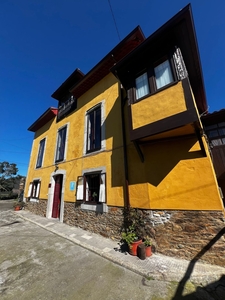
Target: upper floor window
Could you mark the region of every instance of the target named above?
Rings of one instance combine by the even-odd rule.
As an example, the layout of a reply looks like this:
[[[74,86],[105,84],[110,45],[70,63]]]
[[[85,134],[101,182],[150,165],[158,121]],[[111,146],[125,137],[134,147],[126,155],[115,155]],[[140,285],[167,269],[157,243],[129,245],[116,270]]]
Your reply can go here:
[[[87,133],[86,140],[86,153],[96,151],[101,149],[101,105],[98,105],[97,107],[87,112],[87,125],[86,135]]]
[[[148,78],[147,72],[143,74],[135,79],[136,91],[136,99],[142,98],[143,97],[150,93],[149,87]]]
[[[165,60],[165,61],[158,65],[154,68],[155,76],[156,85],[157,89],[159,89],[165,86],[174,81],[170,65],[169,60]]]
[[[45,140],[46,140],[45,138],[40,141],[38,155],[37,159],[36,168],[40,168],[42,166],[44,154],[45,144]]]
[[[174,81],[174,77],[172,69],[170,60],[169,59],[165,59],[160,61],[160,63],[152,65],[146,71],[146,72],[139,76],[135,78],[135,93],[131,93],[135,98],[135,100],[138,100],[151,94],[155,93],[160,89],[168,85]]]
[[[220,122],[220,123],[212,125],[206,126],[205,127],[207,135],[213,147],[214,146],[225,145],[225,122]]]
[[[57,121],[61,120],[62,119],[77,108],[77,99],[72,96],[69,96],[65,102],[59,102],[58,112],[57,117]]]
[[[66,139],[67,130],[67,126],[64,127],[58,130],[57,144],[56,151],[55,162],[63,161],[65,157],[65,153]]]

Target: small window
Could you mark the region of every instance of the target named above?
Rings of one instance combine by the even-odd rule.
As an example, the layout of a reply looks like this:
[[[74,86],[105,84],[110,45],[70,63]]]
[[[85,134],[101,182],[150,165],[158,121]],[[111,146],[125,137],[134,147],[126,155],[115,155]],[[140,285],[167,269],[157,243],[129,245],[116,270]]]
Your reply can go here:
[[[42,166],[44,153],[45,143],[45,139],[44,139],[40,141],[38,155],[36,166],[36,168],[40,168]]]
[[[40,184],[41,184],[40,180],[34,180],[34,181],[30,183],[28,191],[28,196],[29,198],[33,198],[37,199],[39,198],[40,188]]]
[[[55,162],[63,161],[64,160],[65,152],[66,138],[67,128],[66,126],[62,128],[58,131],[57,146],[56,151],[56,155]]]
[[[136,91],[136,99],[139,99],[149,94],[150,92],[148,80],[148,77],[147,72],[143,74],[135,79]]]
[[[159,89],[172,82],[173,82],[173,77],[170,65],[169,60],[167,60],[165,61],[154,68],[156,84],[157,89]]]
[[[106,174],[104,173],[93,173],[89,174],[85,174],[84,176],[79,176],[77,182],[77,191],[76,196],[77,200],[83,200],[84,202],[97,203],[102,203],[106,202],[106,197],[105,193],[106,189],[105,184],[106,186]]]
[[[87,138],[86,148],[86,153],[96,151],[101,149],[101,107],[100,105],[93,109],[87,113],[87,135],[86,140]]]
[[[222,122],[220,123],[207,126],[205,126],[206,133],[212,145],[215,146],[224,145],[225,143],[225,122]]]

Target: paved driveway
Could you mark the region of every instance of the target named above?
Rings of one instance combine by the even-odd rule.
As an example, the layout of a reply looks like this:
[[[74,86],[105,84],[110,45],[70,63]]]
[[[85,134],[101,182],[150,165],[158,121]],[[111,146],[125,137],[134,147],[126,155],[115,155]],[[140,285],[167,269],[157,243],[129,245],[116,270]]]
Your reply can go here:
[[[16,200],[0,200],[0,211],[14,210],[13,209],[13,202]]]
[[[116,265],[89,251],[36,225],[24,220],[17,216],[11,211],[2,211],[0,214],[0,299],[3,300],[26,300],[42,299],[40,300],[60,299],[64,299],[68,300],[73,299],[137,299],[171,299],[174,287],[165,282],[158,282],[151,280],[147,280],[136,274],[126,269]],[[160,298],[152,298],[153,295]]]
[[[221,300],[225,300],[225,275],[219,280],[211,283],[204,287],[201,285],[194,286],[190,281],[173,282],[154,280],[154,276],[147,279],[113,263],[94,253],[75,244],[73,241],[49,231],[47,224],[45,229],[24,218],[19,217],[19,213],[15,214],[12,209],[8,210],[2,209],[2,202],[0,202],[0,300],[34,300],[38,299],[43,300],[49,300],[53,299],[57,300],[84,299],[99,300],[103,299],[110,300],[124,299],[175,300],[214,299]],[[95,238],[98,242],[104,240]],[[65,226],[58,226],[65,230]],[[70,232],[69,225],[67,230]]]

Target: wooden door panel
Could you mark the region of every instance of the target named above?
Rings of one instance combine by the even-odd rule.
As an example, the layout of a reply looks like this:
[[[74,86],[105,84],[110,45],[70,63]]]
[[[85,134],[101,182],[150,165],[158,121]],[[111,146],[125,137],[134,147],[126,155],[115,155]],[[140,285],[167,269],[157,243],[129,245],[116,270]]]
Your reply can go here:
[[[57,175],[55,178],[55,185],[53,201],[52,214],[52,218],[59,218],[60,214],[61,195],[62,185],[62,175]]]

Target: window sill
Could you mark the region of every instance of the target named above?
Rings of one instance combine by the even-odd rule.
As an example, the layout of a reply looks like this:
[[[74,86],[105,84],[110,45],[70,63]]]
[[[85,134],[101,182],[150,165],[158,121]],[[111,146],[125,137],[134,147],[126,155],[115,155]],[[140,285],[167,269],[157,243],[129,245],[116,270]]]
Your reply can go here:
[[[97,154],[102,152],[105,151],[105,148],[101,148],[101,149],[95,151],[89,152],[84,153],[84,156],[89,156]]]
[[[34,198],[30,198],[29,201],[30,202],[39,203],[39,199]]]
[[[82,203],[81,205],[81,209],[86,210],[93,211],[101,213],[104,213],[102,212],[107,213],[108,211],[108,207],[105,203],[95,204],[90,204]]]

